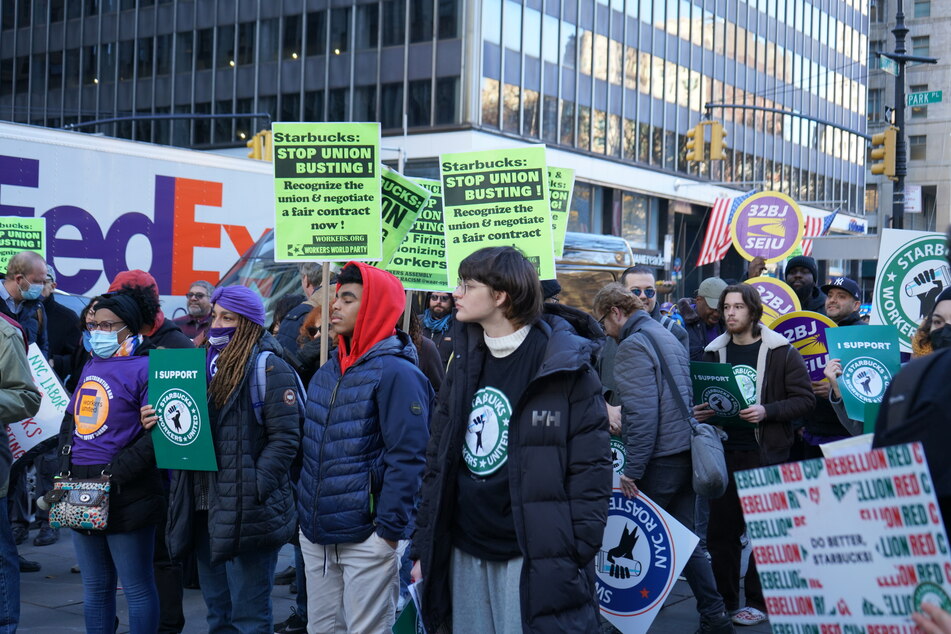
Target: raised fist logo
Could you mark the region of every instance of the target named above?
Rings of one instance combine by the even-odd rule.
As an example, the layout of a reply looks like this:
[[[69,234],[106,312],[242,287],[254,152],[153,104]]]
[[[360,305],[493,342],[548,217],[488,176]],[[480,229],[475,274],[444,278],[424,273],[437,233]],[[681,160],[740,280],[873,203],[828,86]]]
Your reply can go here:
[[[638,539],[637,531],[638,531],[637,525],[630,532],[626,525],[619,541],[618,545],[608,551],[607,555],[607,559],[610,564],[609,576],[619,579],[629,579],[631,576],[631,571],[628,566],[617,563],[617,559],[626,559],[635,563],[638,569],[640,565],[633,559],[633,551]],[[639,570],[635,570],[635,575],[639,574]]]
[[[919,319],[930,315],[934,308],[936,299],[943,289],[948,278],[948,266],[927,269],[915,275],[911,283],[906,286],[906,292],[910,295],[914,295],[919,301]]]

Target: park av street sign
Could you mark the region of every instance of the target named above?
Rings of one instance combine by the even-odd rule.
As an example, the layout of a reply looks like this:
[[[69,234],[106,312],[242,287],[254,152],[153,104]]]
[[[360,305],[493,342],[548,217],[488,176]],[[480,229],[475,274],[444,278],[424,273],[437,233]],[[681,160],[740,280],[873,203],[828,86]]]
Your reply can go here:
[[[939,91],[930,91],[914,93],[911,93],[906,96],[906,105],[909,107],[915,107],[938,103],[942,103],[943,91],[937,90]]]

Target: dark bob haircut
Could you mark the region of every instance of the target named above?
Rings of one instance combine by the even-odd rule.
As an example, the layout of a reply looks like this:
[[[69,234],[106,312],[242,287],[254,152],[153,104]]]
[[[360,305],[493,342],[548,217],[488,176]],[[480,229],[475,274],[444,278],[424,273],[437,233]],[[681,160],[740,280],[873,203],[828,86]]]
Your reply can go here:
[[[543,302],[540,282],[537,271],[530,261],[517,249],[507,246],[483,248],[471,254],[460,263],[458,274],[461,280],[471,280],[485,284],[496,292],[503,291],[507,294],[507,299],[501,308],[506,319],[519,327],[534,323],[542,314]]]

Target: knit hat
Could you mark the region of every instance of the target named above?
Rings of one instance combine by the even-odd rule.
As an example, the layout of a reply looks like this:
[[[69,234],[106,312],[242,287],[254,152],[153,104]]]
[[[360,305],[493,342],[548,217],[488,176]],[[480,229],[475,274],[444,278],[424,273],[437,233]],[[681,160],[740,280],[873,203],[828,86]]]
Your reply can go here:
[[[249,288],[241,285],[218,287],[212,294],[211,303],[225,310],[231,311],[244,317],[250,321],[263,327],[265,326],[265,310],[263,302],[260,296]]]
[[[800,255],[789,259],[786,264],[785,269],[788,276],[788,271],[795,267],[802,267],[808,269],[812,274],[814,282],[818,280],[818,268],[815,259],[808,256]]]
[[[562,288],[559,282],[555,279],[548,280],[542,280],[541,285],[543,297],[546,300],[557,296],[562,292]]]
[[[96,310],[106,309],[114,313],[128,328],[130,333],[134,334],[138,334],[144,326],[144,320],[141,307],[134,297],[127,292],[119,291],[107,295],[95,305]]]
[[[125,286],[151,288],[156,297],[160,297],[156,281],[154,277],[146,271],[135,269],[118,273],[108,288],[109,292],[119,291]],[[163,324],[165,319],[164,312],[160,309],[157,313],[151,331],[145,334],[152,336]]]
[[[944,289],[935,299],[935,306],[942,301],[951,300],[951,286]]]

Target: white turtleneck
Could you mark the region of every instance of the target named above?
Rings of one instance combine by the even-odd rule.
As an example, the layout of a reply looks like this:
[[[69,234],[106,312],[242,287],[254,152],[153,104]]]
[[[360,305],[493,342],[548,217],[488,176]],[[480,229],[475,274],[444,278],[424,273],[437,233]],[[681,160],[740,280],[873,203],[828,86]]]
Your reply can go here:
[[[503,358],[514,352],[526,338],[531,328],[529,324],[510,334],[499,337],[491,337],[484,333],[484,340],[492,356],[496,358]]]

